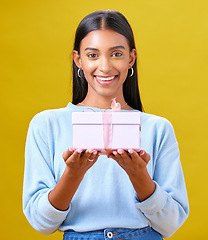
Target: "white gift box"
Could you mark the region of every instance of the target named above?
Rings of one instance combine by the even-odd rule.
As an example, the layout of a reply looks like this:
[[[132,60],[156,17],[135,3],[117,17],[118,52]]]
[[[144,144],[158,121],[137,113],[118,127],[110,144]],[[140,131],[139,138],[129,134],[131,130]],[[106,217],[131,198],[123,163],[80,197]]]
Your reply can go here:
[[[95,149],[104,153],[119,149],[125,149],[123,150],[132,149],[139,151],[140,149],[140,141],[141,123],[141,119],[140,112],[76,112],[72,113],[73,135],[73,149],[86,149],[90,148]]]

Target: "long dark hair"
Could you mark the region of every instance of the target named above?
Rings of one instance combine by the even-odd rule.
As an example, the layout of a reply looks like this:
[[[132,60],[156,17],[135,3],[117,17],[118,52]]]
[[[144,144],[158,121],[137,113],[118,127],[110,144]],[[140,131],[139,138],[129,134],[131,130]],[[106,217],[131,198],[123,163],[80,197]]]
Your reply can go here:
[[[101,10],[103,11],[97,11],[90,14],[85,17],[80,23],[76,31],[74,45],[74,50],[80,52],[80,44],[83,38],[90,32],[95,30],[99,30],[104,28],[106,29],[110,29],[121,34],[127,38],[130,50],[135,49],[135,44],[133,32],[126,18],[120,12],[107,10],[107,11]],[[123,85],[123,92],[124,98],[128,105],[137,110],[143,111],[143,107],[141,102],[138,84],[137,69],[137,62],[136,60],[133,66],[134,73],[132,77],[128,77],[131,73],[130,71]],[[73,60],[73,96],[72,103],[77,104],[83,101],[87,94],[88,89],[88,85],[83,73],[80,71],[80,78],[78,75],[78,68]]]

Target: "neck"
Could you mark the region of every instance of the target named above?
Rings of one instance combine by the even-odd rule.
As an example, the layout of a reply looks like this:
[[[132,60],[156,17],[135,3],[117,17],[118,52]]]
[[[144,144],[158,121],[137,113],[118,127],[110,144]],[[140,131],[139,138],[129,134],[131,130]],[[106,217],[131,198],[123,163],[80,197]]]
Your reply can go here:
[[[95,97],[91,95],[92,96],[87,95],[85,99],[81,102],[81,106],[83,103],[84,105],[96,108],[105,109],[110,109],[111,107],[112,99],[115,97],[103,97],[95,98]],[[116,102],[119,102],[121,105],[122,106],[125,105],[124,109],[129,105],[126,105],[125,106],[126,103],[123,97],[119,98],[118,96],[116,99]]]

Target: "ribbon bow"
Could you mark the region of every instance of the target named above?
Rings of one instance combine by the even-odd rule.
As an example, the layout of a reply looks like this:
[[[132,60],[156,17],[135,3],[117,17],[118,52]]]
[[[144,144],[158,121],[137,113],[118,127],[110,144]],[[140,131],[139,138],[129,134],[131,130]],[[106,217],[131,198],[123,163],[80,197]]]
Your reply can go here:
[[[121,110],[121,104],[117,102],[116,103],[116,98],[113,98],[112,101],[111,106],[112,110],[109,111],[114,112],[120,112]]]

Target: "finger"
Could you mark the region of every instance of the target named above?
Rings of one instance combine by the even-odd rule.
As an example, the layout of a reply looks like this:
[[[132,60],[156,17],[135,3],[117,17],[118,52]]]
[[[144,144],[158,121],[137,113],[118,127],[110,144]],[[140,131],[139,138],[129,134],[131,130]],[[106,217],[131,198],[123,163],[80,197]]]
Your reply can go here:
[[[91,155],[87,156],[88,157],[84,159],[86,160],[91,163],[92,163],[92,165],[96,162],[99,156],[99,152],[97,150],[89,149],[85,152],[89,152],[90,154]]]
[[[129,149],[128,152],[130,153],[132,160],[136,160],[134,161],[138,160],[138,156],[139,157],[144,161],[146,162],[146,165],[148,163],[150,159],[150,155],[143,150],[142,150],[138,153],[132,149]]]
[[[83,154],[81,158],[82,162],[83,161],[90,159],[91,154],[93,153],[93,149],[87,149]]]
[[[129,149],[128,152],[129,153],[131,158],[133,161],[137,161],[139,156],[137,152],[132,149]]]
[[[114,155],[115,159],[120,164],[120,163],[123,163],[123,159],[121,155],[122,155],[122,152],[124,150],[120,149],[120,151],[119,150],[118,151],[113,151],[113,155]],[[119,151],[119,152],[118,152]]]
[[[86,160],[90,162],[91,164],[94,160],[95,155],[93,149],[89,149],[89,152],[90,154]],[[97,152],[96,151],[96,153],[97,153]]]
[[[73,154],[74,150],[72,147],[70,147],[65,151],[63,152],[62,156],[65,162],[72,154]]]
[[[127,152],[122,149],[118,149],[118,153],[119,153],[124,162],[128,162],[130,159],[130,157],[127,153]]]
[[[115,157],[113,153],[111,153],[106,156],[109,158],[111,158],[115,160],[116,162],[116,155]]]
[[[142,150],[139,152],[139,156],[147,163],[150,161],[151,157],[150,156],[146,151]]]
[[[72,155],[67,159],[65,160],[66,164],[70,162],[72,163],[74,162],[79,158],[80,158],[83,151],[82,149],[76,149],[76,151],[74,151]],[[70,161],[69,160],[70,158]]]
[[[91,156],[92,156],[93,161],[96,162],[99,156],[99,154],[97,150],[94,150]]]
[[[98,158],[100,156],[96,150],[94,150],[96,151],[92,153],[90,157],[90,158],[87,159],[87,162],[89,165],[90,166],[94,165]]]

